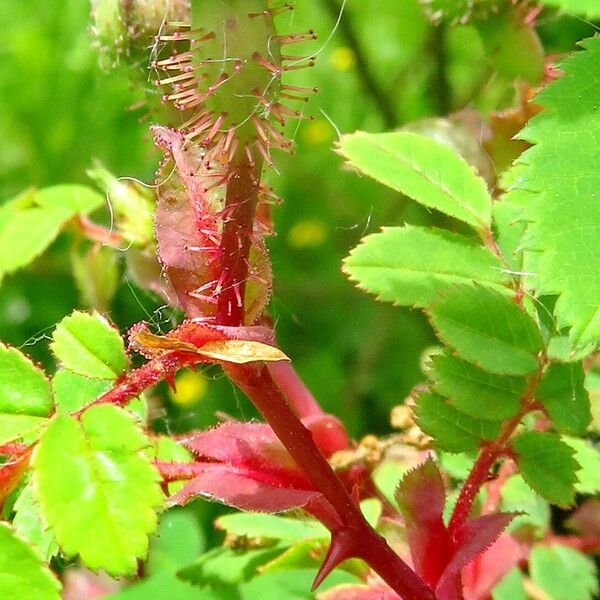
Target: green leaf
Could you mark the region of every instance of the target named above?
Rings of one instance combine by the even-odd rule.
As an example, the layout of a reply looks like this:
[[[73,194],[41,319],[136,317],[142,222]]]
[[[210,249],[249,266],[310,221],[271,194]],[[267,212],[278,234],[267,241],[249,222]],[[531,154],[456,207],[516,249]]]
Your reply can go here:
[[[0,343],[0,412],[8,414],[47,417],[53,407],[50,385],[43,371],[35,366],[30,359],[14,348],[8,347]]]
[[[11,203],[0,212],[0,275],[13,272],[29,263],[43,252],[57,236],[63,226],[76,214],[85,214],[103,205],[105,197],[85,186],[77,185],[57,185],[21,196],[18,202]]]
[[[554,600],[591,600],[598,591],[597,573],[593,560],[578,551],[568,547],[560,545],[545,546],[539,545],[533,548],[529,558],[529,571],[533,582],[543,590]]]
[[[518,272],[523,272],[523,254],[521,246],[522,240],[525,233],[526,224],[522,219],[523,207],[515,202],[511,202],[503,198],[500,202],[495,202],[493,206],[494,236],[498,247],[511,270]]]
[[[95,311],[91,314],[77,311],[64,318],[57,326],[53,335],[52,350],[62,366],[81,375],[101,379],[114,379],[126,368],[127,360],[123,341],[118,331],[101,315]]]
[[[595,19],[600,18],[600,2],[597,0],[540,0],[541,3],[547,6],[559,8],[565,14],[581,16],[590,19]]]
[[[359,171],[429,207],[465,222],[481,232],[490,226],[492,202],[484,180],[477,176],[471,166],[462,158],[448,147],[424,136],[409,132],[398,132],[377,134],[357,133],[342,136],[339,147],[342,155]]]
[[[493,589],[492,592],[492,600],[527,600],[527,595],[525,591],[523,573],[516,567],[510,570]]]
[[[502,511],[518,513],[508,527],[508,532],[514,532],[526,527],[535,529],[534,535],[543,535],[549,530],[551,513],[549,504],[527,485],[521,475],[513,475],[507,479],[501,490],[502,501],[500,506]]]
[[[235,513],[217,518],[215,527],[226,531],[228,535],[245,536],[252,538],[279,540],[291,542],[314,538],[329,538],[329,531],[317,521],[296,519],[261,513]]]
[[[438,394],[431,392],[427,392],[419,395],[416,401],[415,413],[419,427],[428,435],[432,437],[439,448],[446,451],[456,453],[477,449],[482,441],[495,439],[499,434],[501,426],[497,423],[478,420],[461,413],[451,406]]]
[[[452,356],[448,351],[443,354],[433,356],[429,375],[435,383],[435,388],[438,393],[448,398],[451,403],[456,409],[475,418],[494,421],[499,421],[510,418],[516,414],[520,406],[520,398],[525,389],[525,380],[517,377],[495,375],[482,370],[472,364]]]
[[[472,287],[462,286],[445,292],[440,300],[432,304],[427,311],[433,326],[441,340],[456,351],[460,357],[492,373],[503,375],[524,375],[535,371],[538,367],[537,355],[543,348],[542,337],[533,319],[513,301],[499,293],[482,287]]]
[[[112,380],[93,379],[65,369],[58,369],[52,380],[52,385],[56,406],[57,414],[66,414],[77,411],[92,402],[105,392],[112,387]]]
[[[258,574],[257,569],[281,553],[285,546],[276,545],[264,548],[236,550],[226,547],[217,547],[203,554],[192,564],[178,571],[178,577],[195,585],[206,586],[234,585],[249,580]]]
[[[591,421],[591,413],[589,396],[584,386],[585,374],[581,363],[551,364],[543,377],[536,393],[536,398],[546,410],[554,426],[559,432],[575,435],[580,435],[584,434]]]
[[[37,553],[42,561],[48,562],[52,556],[56,555],[58,551],[58,547],[54,535],[43,523],[40,512],[40,508],[33,496],[32,484],[30,480],[22,490],[14,505],[15,515],[13,521],[13,526],[16,532],[22,539],[26,540]]]
[[[575,451],[554,434],[534,431],[522,433],[512,440],[511,444],[519,470],[524,479],[531,488],[552,503],[562,507],[567,507],[574,502],[575,491],[574,487],[577,481],[576,472],[579,466],[573,456]]]
[[[475,282],[498,289],[509,282],[509,277],[503,270],[500,260],[486,249],[460,235],[440,230],[409,226],[392,228],[384,228],[383,232],[370,235],[363,239],[344,261],[344,269],[352,281],[357,282],[360,288],[377,295],[378,299],[393,302],[400,305],[423,307],[437,297],[439,292],[457,284],[469,284]]]
[[[60,600],[60,584],[31,548],[22,540],[17,537],[6,524],[0,524],[0,597],[7,599],[30,600]]]
[[[145,557],[148,546],[148,536],[156,527],[156,508],[162,503],[162,495],[158,483],[159,475],[140,451],[148,445],[148,440],[136,426],[132,417],[122,410],[110,405],[100,405],[89,409],[82,415],[80,422],[68,416],[58,416],[51,423],[41,439],[33,458],[35,488],[44,518],[52,528],[61,547],[68,556],[79,554],[83,562],[92,569],[103,569],[112,574],[135,573],[137,560]]]
[[[571,345],[574,350],[600,340],[600,278],[597,273],[600,262],[600,204],[597,199],[600,186],[600,173],[594,160],[600,141],[600,113],[597,109],[600,96],[600,38],[592,38],[583,42],[584,51],[574,53],[560,65],[566,74],[541,90],[535,101],[547,109],[530,121],[520,136],[535,145],[519,158],[518,190],[525,189],[539,193],[527,212],[529,223],[527,247],[541,253],[537,262],[538,295],[559,295],[555,310],[559,328],[570,326]],[[578,0],[573,0],[572,6],[586,6]]]
[[[579,439],[563,436],[562,440],[572,448],[575,452],[574,457],[580,467],[576,474],[579,481],[575,484],[575,488],[578,493],[585,494],[595,494],[600,492],[600,452],[586,440]]]

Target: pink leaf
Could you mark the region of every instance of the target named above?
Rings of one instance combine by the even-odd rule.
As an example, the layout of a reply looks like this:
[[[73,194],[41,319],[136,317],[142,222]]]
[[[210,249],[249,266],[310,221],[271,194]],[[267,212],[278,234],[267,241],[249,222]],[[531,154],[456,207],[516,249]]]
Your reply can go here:
[[[515,514],[499,513],[484,516],[467,522],[460,526],[456,532],[454,542],[456,550],[450,562],[440,577],[436,590],[436,600],[456,600],[457,596],[461,589],[461,583],[460,574],[462,569],[494,542],[509,523],[514,518]]]
[[[241,467],[275,476],[299,488],[310,490],[312,486],[296,465],[294,461],[268,424],[253,423],[228,422],[211,430],[195,433],[180,439],[180,443],[199,457],[229,464],[233,467]]]
[[[184,504],[195,497],[201,496],[218,501],[241,510],[265,512],[279,512],[299,508],[321,496],[317,491],[296,489],[285,486],[275,478],[270,478],[259,472],[248,470],[235,470],[228,464],[217,464],[206,463],[206,472],[202,473],[193,479],[169,499],[169,504],[174,505]]]
[[[367,585],[345,584],[333,588],[317,596],[317,600],[401,600],[399,596],[388,587],[383,585]]]
[[[415,570],[430,587],[435,587],[452,554],[452,545],[447,531],[443,523],[442,516],[446,495],[444,485],[439,470],[430,457],[426,462],[407,474],[399,485],[395,496],[405,518],[407,535]]]
[[[600,501],[595,498],[590,498],[583,503],[569,518],[565,523],[568,528],[585,536],[600,536]]]
[[[501,535],[490,547],[466,566],[462,573],[465,600],[483,600],[489,598],[492,588],[515,566],[528,555],[528,548],[526,544],[520,543],[507,533]]]

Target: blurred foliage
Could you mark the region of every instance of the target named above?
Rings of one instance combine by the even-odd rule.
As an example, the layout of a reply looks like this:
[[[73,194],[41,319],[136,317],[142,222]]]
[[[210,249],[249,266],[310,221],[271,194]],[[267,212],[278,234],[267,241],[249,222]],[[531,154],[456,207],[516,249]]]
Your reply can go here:
[[[485,112],[513,106],[517,99],[513,77],[520,66],[509,62],[510,73],[502,72],[503,65],[491,59],[481,23],[471,22],[454,27],[432,24],[419,0],[300,0],[294,12],[279,18],[283,30],[302,31],[314,27],[320,38],[309,51],[318,55],[317,65],[294,76],[293,83],[321,89],[304,110],[315,118],[291,124],[289,134],[298,144],[294,155],[276,157],[277,171],[267,179],[284,201],[274,212],[276,236],[268,241],[276,279],[271,310],[282,346],[326,411],[341,415],[352,436],[390,432],[389,413],[423,377],[419,367],[419,356],[435,339],[423,317],[414,311],[377,303],[354,287],[340,271],[341,261],[365,234],[378,231],[382,225],[435,224],[437,218],[396,192],[343,170],[333,146],[340,132],[393,130],[411,123],[412,130],[431,126],[431,121],[413,122],[470,108]],[[61,182],[90,183],[86,173],[96,159],[117,176],[130,176],[151,184],[159,157],[149,138],[141,84],[133,85],[124,66],[106,73],[101,70],[88,27],[90,6],[83,0],[0,2],[0,31],[3,41],[0,65],[0,202],[31,186],[42,187]],[[95,298],[123,333],[135,322],[145,319],[164,332],[174,323],[175,312],[133,284],[120,260],[107,281],[99,279],[95,285],[117,287],[110,302],[110,294],[82,295],[78,288],[102,256],[79,249],[79,282],[74,278],[71,254],[79,242],[74,232],[68,230],[29,268],[2,280],[0,290],[0,339],[23,349],[48,367],[51,363],[45,339],[58,321],[76,307],[88,309]],[[178,395],[159,385],[149,403],[157,430],[179,432],[213,424],[216,410],[245,418],[257,415],[249,403],[214,369],[198,374],[182,373]],[[595,32],[593,25],[546,8],[538,17],[536,29],[548,54],[573,51],[576,41]],[[194,505],[207,521],[220,509],[204,503]],[[110,224],[110,212],[106,208],[95,213],[95,220]],[[523,52],[534,51],[530,39],[519,38]]]

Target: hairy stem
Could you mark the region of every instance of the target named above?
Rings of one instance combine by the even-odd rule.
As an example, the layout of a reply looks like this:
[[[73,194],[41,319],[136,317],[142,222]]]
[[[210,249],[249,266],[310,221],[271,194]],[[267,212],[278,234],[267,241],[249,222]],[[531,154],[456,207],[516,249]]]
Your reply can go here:
[[[337,512],[345,532],[349,534],[357,541],[356,548],[360,550],[359,557],[364,559],[404,600],[434,600],[433,592],[393,551],[382,537],[373,530],[365,520],[357,505],[314,442],[311,433],[300,421],[283,394],[264,365],[229,365],[224,369],[232,381],[242,389],[269,423],[280,440],[298,465],[310,480],[317,490],[321,492]]]
[[[258,181],[261,167],[260,163],[251,164],[243,148],[234,158],[229,181],[227,185],[224,225],[221,244],[222,268],[221,290],[218,296],[217,325],[240,326],[244,324],[244,300],[245,285],[248,275],[248,260],[253,232],[253,223],[258,197]]]

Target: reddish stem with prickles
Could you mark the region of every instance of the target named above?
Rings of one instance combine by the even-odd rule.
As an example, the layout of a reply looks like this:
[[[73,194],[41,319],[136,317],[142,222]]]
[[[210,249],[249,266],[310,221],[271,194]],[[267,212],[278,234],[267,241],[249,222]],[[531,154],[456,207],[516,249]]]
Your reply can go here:
[[[228,181],[226,195],[225,211],[228,216],[224,223],[220,248],[222,260],[222,288],[218,295],[216,322],[221,325],[240,326],[244,324],[244,301],[245,285],[248,275],[248,258],[252,240],[254,219],[258,198],[259,187],[258,182],[261,167],[260,163],[250,164],[243,147],[232,160],[231,175]]]
[[[271,426],[277,436],[317,490],[321,492],[335,509],[344,527],[343,532],[353,538],[354,555],[364,560],[405,600],[434,600],[434,593],[410,567],[390,548],[385,539],[375,532],[365,520],[357,505],[314,442],[310,431],[302,424],[264,365],[251,364],[247,365],[227,365],[225,371],[232,381],[244,391]]]

